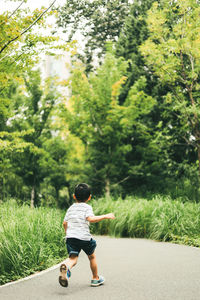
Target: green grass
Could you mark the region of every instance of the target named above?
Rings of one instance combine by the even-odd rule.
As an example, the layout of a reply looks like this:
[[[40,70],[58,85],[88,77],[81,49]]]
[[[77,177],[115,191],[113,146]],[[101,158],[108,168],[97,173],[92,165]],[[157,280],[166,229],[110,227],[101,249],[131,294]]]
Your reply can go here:
[[[12,280],[27,276],[37,271],[40,271],[58,262],[63,258],[66,257],[66,251],[64,241],[63,239],[64,233],[62,226],[63,216],[63,212],[55,209],[39,208],[31,209],[27,206],[18,207],[15,203],[6,203],[0,205],[0,283],[1,285]]]
[[[200,204],[187,202],[184,203],[180,200],[172,200],[170,197],[156,196],[151,200],[141,199],[130,197],[124,200],[120,199],[115,200],[109,199],[100,199],[93,201],[92,205],[96,214],[98,215],[113,212],[117,215],[115,220],[106,220],[97,224],[93,228],[94,233],[105,234],[121,237],[126,237],[147,238],[160,241],[167,241],[200,247]]]

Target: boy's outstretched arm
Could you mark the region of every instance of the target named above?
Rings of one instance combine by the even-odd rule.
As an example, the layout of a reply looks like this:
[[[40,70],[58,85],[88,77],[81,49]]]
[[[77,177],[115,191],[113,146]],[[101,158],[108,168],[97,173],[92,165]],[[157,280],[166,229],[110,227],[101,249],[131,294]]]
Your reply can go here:
[[[98,216],[91,216],[86,218],[86,220],[90,222],[91,223],[95,223],[105,219],[115,219],[115,215],[112,213],[107,214]]]

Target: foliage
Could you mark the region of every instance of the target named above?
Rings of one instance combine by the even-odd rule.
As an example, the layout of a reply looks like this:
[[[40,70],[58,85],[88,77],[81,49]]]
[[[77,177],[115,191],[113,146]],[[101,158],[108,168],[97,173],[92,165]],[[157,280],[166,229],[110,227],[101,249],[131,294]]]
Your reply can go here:
[[[147,12],[150,8],[152,4],[156,0],[147,0],[145,1],[135,0],[133,4],[130,7],[130,11],[125,19],[124,24],[120,32],[119,38],[115,45],[115,53],[117,57],[123,56],[125,60],[129,62],[127,80],[121,92],[120,97],[120,102],[123,103],[127,96],[128,92],[130,88],[141,76],[145,76],[147,80],[146,92],[150,95],[157,96],[157,94],[153,92],[154,89],[157,84],[152,72],[148,65],[145,63],[144,59],[139,50],[139,48],[144,41],[148,38],[149,34],[147,23],[146,21],[147,17]]]
[[[155,150],[153,155],[149,151],[149,156],[152,156],[152,160],[149,165],[149,169],[143,169],[144,178],[135,178],[135,182],[140,185],[139,189],[157,190],[159,192],[164,191],[169,192],[169,188],[180,190],[177,183],[189,180],[195,186],[195,194],[198,191],[198,179],[196,161],[196,156],[193,144],[190,142],[191,138],[191,132],[186,130],[182,125],[182,121],[173,106],[167,101],[171,88],[167,82],[158,77],[155,71],[154,64],[157,60],[157,58],[152,59],[153,64],[150,64],[145,59],[140,50],[140,46],[148,39],[151,34],[150,29],[147,24],[148,20],[147,15],[150,8],[155,1],[149,0],[147,1],[136,1],[132,4],[129,16],[126,18],[124,26],[116,45],[116,56],[123,56],[129,63],[127,76],[127,80],[120,94],[119,100],[121,104],[125,102],[131,86],[143,75],[146,79],[146,84],[143,88],[145,92],[157,100],[153,110],[145,117],[148,122],[151,134],[151,144]],[[134,142],[139,150],[146,146],[145,142],[136,136]],[[135,157],[135,152],[131,150],[129,161]],[[146,157],[142,156],[142,162],[146,161]],[[148,50],[153,52],[150,45]],[[140,160],[141,155],[135,159]],[[145,187],[140,186],[144,184],[145,182]],[[177,181],[174,187],[172,185]],[[192,198],[194,194],[191,191]],[[198,199],[197,195],[194,199]]]
[[[19,88],[16,92],[15,98],[13,100],[13,109],[15,116],[11,119],[8,128],[10,133],[1,133],[4,142],[1,146],[1,152],[2,162],[0,165],[3,171],[0,177],[4,183],[2,189],[2,194],[6,188],[8,193],[15,197],[21,197],[21,191],[17,196],[16,189],[10,190],[10,184],[7,174],[20,178],[19,185],[23,185],[27,187],[30,195],[25,196],[31,199],[31,206],[40,204],[39,194],[41,182],[45,179],[55,190],[55,197],[54,204],[59,205],[59,190],[68,183],[66,179],[67,165],[66,158],[70,147],[56,134],[56,127],[52,123],[52,115],[59,105],[57,103],[58,94],[52,84],[52,80],[48,80],[44,86],[42,85],[39,71],[30,71],[26,76],[25,81],[26,85]],[[8,144],[9,138],[11,139],[9,149]],[[20,191],[24,187],[19,187]],[[6,195],[2,195],[3,200]],[[17,178],[15,178],[16,182],[17,185]],[[2,146],[6,143],[5,147]]]
[[[10,193],[23,198],[27,196],[28,190],[32,185],[32,199],[34,199],[35,193],[34,188],[38,186],[44,175],[39,168],[43,169],[39,162],[46,152],[41,147],[41,136],[47,128],[49,116],[56,99],[55,92],[50,88],[51,82],[45,86],[49,91],[41,91],[39,73],[31,70],[39,63],[39,57],[41,53],[46,53],[55,55],[57,49],[70,49],[69,44],[64,44],[58,43],[59,38],[46,35],[44,29],[47,28],[46,18],[54,12],[49,11],[55,1],[52,1],[50,5],[46,10],[43,6],[40,11],[37,9],[31,12],[29,9],[23,9],[22,4],[12,12],[8,11],[0,14],[0,114],[0,186],[1,198],[4,199]],[[20,190],[24,191],[22,196]]]
[[[132,150],[127,157],[134,176],[132,181],[128,181],[124,187],[128,193],[134,188],[156,190],[160,192],[166,185],[166,179],[169,178],[169,173],[175,175],[174,171],[177,167],[178,157],[173,156],[174,152],[174,144],[167,141],[165,132],[167,127],[166,123],[170,122],[171,118],[170,116],[171,110],[166,117],[168,107],[163,104],[165,95],[168,91],[168,87],[161,82],[153,71],[153,69],[144,59],[140,51],[140,47],[143,42],[148,39],[149,33],[147,22],[147,10],[151,7],[154,0],[136,1],[131,5],[130,12],[126,19],[118,40],[115,46],[115,55],[118,57],[124,57],[128,64],[127,75],[127,79],[121,90],[118,101],[122,104],[126,103],[128,95],[133,86],[140,86],[140,93],[138,93],[138,101],[143,102],[141,93],[144,93],[155,100],[154,107],[146,113],[142,114],[138,117],[138,121],[146,125],[145,129],[141,132],[141,125],[133,126],[128,142],[132,145]],[[182,134],[178,135],[176,130],[176,142],[178,139],[179,145],[182,141]],[[160,124],[163,124],[163,132],[160,132]],[[133,119],[133,113],[128,117]],[[173,164],[173,169],[168,166]],[[181,149],[183,156],[183,145]],[[175,154],[178,156],[178,150]]]
[[[73,190],[78,181],[85,181],[82,174],[83,172],[82,167],[83,169],[84,154],[81,150],[82,144],[81,146],[80,141],[68,133],[67,139],[59,135],[55,137],[49,138],[50,137],[45,138],[43,143],[43,147],[46,153],[40,160],[41,172],[43,174],[44,178],[43,182],[40,186],[39,190],[42,197],[41,196],[42,205],[46,206],[50,206],[64,208],[71,203],[73,193],[71,187]]]
[[[27,9],[23,9],[21,4],[12,12],[7,11],[0,14],[0,131],[7,131],[7,121],[14,116],[12,99],[16,93],[16,88],[20,85],[24,86],[24,79],[27,73],[38,64],[40,53],[46,53],[55,55],[57,49],[62,49],[69,50],[71,45],[58,42],[60,38],[51,36],[45,35],[45,29],[49,26],[46,21],[46,18],[55,12],[50,9],[55,1],[52,1],[51,5],[46,10],[43,6],[41,10],[37,9],[33,11]],[[0,141],[6,146],[5,139],[3,143],[0,138]],[[13,142],[14,140],[14,134],[13,136]]]
[[[63,215],[61,211],[54,209],[39,208],[31,209],[27,206],[18,207],[14,201],[11,201],[0,205],[0,284],[1,284],[27,276],[37,271],[40,271],[53,265],[66,257],[66,251],[63,238],[64,232],[62,227]]]
[[[129,14],[130,1],[126,0],[105,1],[101,0],[96,1],[83,0],[79,1],[75,0],[71,1],[66,0],[66,4],[62,7],[58,9],[59,13],[59,17],[58,22],[59,26],[63,28],[68,35],[69,42],[76,37],[77,32],[82,34],[84,39],[84,56],[79,50],[79,58],[82,58],[86,65],[86,74],[90,71],[93,63],[97,56],[100,58],[106,49],[106,42],[114,42],[117,40],[124,23],[125,17]]]
[[[39,183],[42,179],[42,174],[40,166],[39,161],[44,154],[44,149],[42,149],[42,143],[41,138],[47,128],[47,124],[49,115],[55,104],[56,97],[54,92],[49,88],[47,93],[43,96],[43,92],[40,87],[41,82],[40,75],[39,71],[33,71],[27,74],[25,79],[27,96],[24,96],[24,94],[19,92],[16,100],[14,103],[14,108],[16,115],[11,122],[11,127],[20,132],[25,130],[26,134],[24,137],[25,144],[21,151],[16,154],[14,159],[12,162],[16,168],[16,174],[22,177],[26,185],[31,186],[32,190],[31,200],[32,202],[32,206],[34,205],[35,197],[35,190]],[[25,147],[27,142],[30,147]],[[21,147],[24,143],[19,143]]]
[[[71,99],[65,103],[64,96],[57,93],[57,82],[54,78],[42,84],[37,67],[39,53],[47,51],[55,55],[54,49],[69,48],[71,44],[55,45],[56,37],[43,36],[43,31],[46,27],[46,15],[42,15],[45,9],[36,10],[32,13],[19,7],[13,14],[5,13],[0,15],[0,109],[0,193],[3,200],[10,196],[17,197],[23,202],[27,202],[31,194],[32,204],[64,207],[72,201],[71,194],[76,183],[81,181],[88,182],[93,188],[93,192],[98,195],[109,194],[126,196],[134,190],[143,195],[150,191],[167,193],[171,195],[187,195],[188,199],[199,200],[199,187],[198,170],[200,158],[199,93],[199,1],[192,0],[182,1],[156,1],[152,0],[142,1],[78,1],[66,1],[65,7],[59,9],[59,23],[67,31],[69,39],[75,38],[76,33],[81,31],[85,39],[84,67],[77,61],[72,67],[70,79],[62,82],[71,92]],[[93,58],[97,59],[98,54],[102,62],[93,72],[90,68]],[[41,30],[36,35],[34,29]],[[79,56],[83,49],[78,49]]]
[[[137,128],[137,132],[143,136],[148,135],[148,130],[144,122],[140,120],[140,116],[148,114],[156,102],[142,91],[146,79],[142,78],[131,89],[126,102],[123,106],[119,105],[118,99],[122,85],[126,80],[125,76],[127,65],[125,61],[121,59],[116,59],[113,55],[108,53],[102,66],[98,68],[97,73],[91,73],[88,79],[84,73],[84,70],[78,67],[73,69],[73,74],[71,79],[72,95],[70,102],[70,107],[66,115],[69,125],[70,131],[81,139],[86,148],[87,161],[89,165],[89,169],[85,169],[85,173],[89,174],[88,179],[94,188],[95,192],[100,193],[104,187],[108,195],[111,188],[117,187],[118,183],[126,181],[130,176],[129,172],[131,168],[126,159],[128,154],[132,148],[130,144],[126,143],[126,139],[132,132],[133,125]]]
[[[170,89],[165,98],[166,103],[170,107],[170,111],[175,114],[179,122],[179,128],[186,143],[195,148],[196,156],[200,168],[200,143],[199,104],[199,74],[200,66],[199,62],[200,52],[199,47],[200,35],[199,37],[200,22],[198,17],[200,12],[199,1],[192,0],[186,1],[162,1],[159,5],[156,1],[149,12],[147,21],[149,27],[150,35],[148,39],[141,48],[142,53],[145,57],[148,64],[153,67],[155,73],[159,76],[162,81],[167,83]],[[172,128],[174,124],[170,124]]]
[[[22,74],[26,68],[26,70],[31,68],[38,60],[39,52],[47,50],[47,46],[52,45],[52,43],[58,40],[58,38],[45,36],[40,29],[44,29],[46,26],[45,20],[48,14],[42,15],[44,18],[39,18],[44,11],[44,9],[40,10],[36,9],[35,11],[31,12],[27,10],[18,9],[12,14],[8,11],[0,15],[0,86],[0,114],[2,115],[1,122],[3,121],[5,117],[9,115],[9,108],[10,98],[9,96],[16,82],[23,83]],[[33,32],[33,25],[37,26],[39,32],[35,33]],[[24,31],[29,28],[27,32]]]

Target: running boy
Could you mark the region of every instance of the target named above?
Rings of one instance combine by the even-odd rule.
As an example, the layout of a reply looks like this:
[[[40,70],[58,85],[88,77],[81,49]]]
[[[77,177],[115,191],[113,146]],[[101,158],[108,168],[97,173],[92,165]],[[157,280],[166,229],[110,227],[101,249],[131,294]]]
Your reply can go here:
[[[103,277],[98,275],[96,257],[94,252],[96,247],[96,241],[92,237],[90,233],[89,227],[89,223],[93,223],[98,222],[105,219],[115,219],[114,213],[110,213],[105,215],[95,216],[91,206],[86,203],[91,199],[91,193],[90,188],[86,183],[81,183],[76,186],[74,195],[73,196],[76,202],[72,205],[68,209],[64,219],[63,226],[65,230],[66,234],[66,244],[69,256],[65,264],[60,265],[60,271],[59,282],[61,286],[66,287],[68,286],[68,280],[71,275],[71,269],[76,265],[80,251],[83,250],[88,256],[93,277],[91,281],[91,286],[98,286],[103,284],[105,280]]]

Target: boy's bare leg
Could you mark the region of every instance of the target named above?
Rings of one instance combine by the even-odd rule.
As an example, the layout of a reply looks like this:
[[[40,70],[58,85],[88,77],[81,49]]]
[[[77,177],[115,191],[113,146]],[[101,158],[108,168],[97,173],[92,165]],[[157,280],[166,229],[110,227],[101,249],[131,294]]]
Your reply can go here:
[[[93,275],[93,279],[99,280],[97,279],[99,279],[98,272],[97,264],[96,260],[96,256],[94,253],[88,256],[88,257],[90,261],[90,267]]]
[[[70,269],[76,265],[78,258],[78,256],[72,254],[66,261],[66,263],[69,269]]]
[[[60,269],[60,271],[59,282],[61,286],[66,287],[68,286],[68,280],[70,276],[71,278],[71,274],[70,269],[74,266],[76,265],[78,258],[78,256],[72,255],[66,260],[66,264],[61,264]]]

